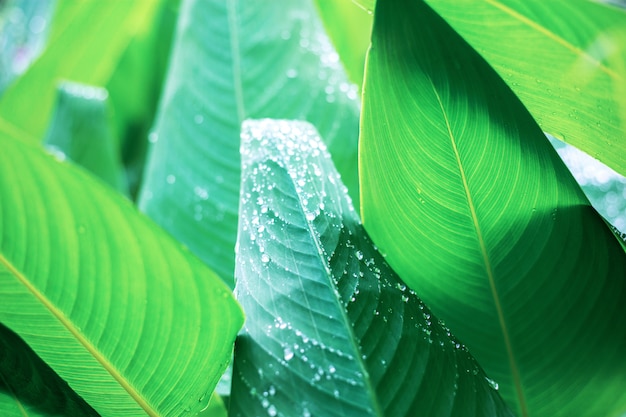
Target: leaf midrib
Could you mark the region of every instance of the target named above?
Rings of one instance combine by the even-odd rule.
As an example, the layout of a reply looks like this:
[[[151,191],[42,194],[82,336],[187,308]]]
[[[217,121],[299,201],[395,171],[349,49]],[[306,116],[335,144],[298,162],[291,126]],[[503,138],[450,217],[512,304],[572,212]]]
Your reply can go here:
[[[495,277],[488,252],[486,243],[484,239],[471,193],[469,189],[467,177],[464,168],[448,116],[443,104],[440,96],[432,80],[430,80],[431,85],[445,122],[448,135],[451,142],[451,145],[460,174],[469,209],[479,245],[496,310],[500,327],[502,331],[510,367],[521,411],[523,417],[529,417],[528,410],[522,385],[519,371],[513,350],[508,329],[504,315],[499,295],[495,283]]]
[[[489,4],[522,23],[539,32],[576,55],[596,66],[603,72],[615,80],[621,80],[623,76],[609,68],[602,62],[598,60],[578,47],[569,42],[547,28],[533,21],[522,14],[501,3],[496,0],[484,0]]]
[[[347,330],[352,348],[356,355],[354,355],[359,367],[362,371],[363,379],[365,383],[365,388],[373,406],[373,411],[376,416],[381,417],[385,417],[381,409],[376,392],[372,384],[367,367],[363,361],[360,349],[350,321],[341,299],[336,295],[339,293],[333,292],[337,308],[341,315],[341,320]],[[322,235],[316,233],[312,226],[312,222],[306,219],[306,214],[303,209],[304,205],[300,194],[297,190],[295,179],[288,175],[298,200],[298,206],[300,214],[306,225],[308,233],[316,248],[316,257],[323,266],[329,287],[336,289],[334,285],[332,272],[329,267],[328,261],[324,255],[324,251],[320,240]],[[288,167],[288,161],[282,161],[282,165]],[[343,216],[340,217],[343,223]]]
[[[159,417],[160,415],[148,402],[130,383],[110,361],[85,337],[68,317],[60,310],[43,294],[16,268],[0,252],[0,263],[39,301],[75,338],[92,356],[120,385],[137,403],[150,417]]]

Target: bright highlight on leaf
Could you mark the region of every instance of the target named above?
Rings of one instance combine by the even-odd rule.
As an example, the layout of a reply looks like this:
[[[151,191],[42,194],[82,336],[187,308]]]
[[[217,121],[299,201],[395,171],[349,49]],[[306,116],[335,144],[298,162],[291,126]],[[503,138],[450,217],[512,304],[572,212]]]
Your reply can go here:
[[[626,329],[620,325],[626,303],[626,255],[613,235],[593,209],[528,112],[490,66],[432,10],[422,1],[378,0],[375,16],[373,38],[366,71],[360,149],[362,210],[365,226],[396,271],[467,345],[520,416],[578,416],[619,415],[626,410],[626,360],[624,356]]]
[[[462,7],[454,0],[428,0],[429,4],[449,22],[496,70],[526,105],[543,130],[581,149],[626,176],[626,153],[614,151],[623,146],[626,136],[626,10],[603,4],[599,1],[577,0],[528,1],[524,0],[490,0],[473,2],[467,7]]]
[[[161,416],[192,416],[206,405],[213,389],[229,360],[235,336],[242,323],[242,313],[226,286],[206,267],[144,217],[125,199],[73,167],[59,162],[38,148],[16,140],[3,133],[1,137],[0,168],[0,322],[23,338],[38,356],[42,359],[102,416],[142,415]],[[2,379],[16,377],[9,364],[0,361]],[[3,381],[7,386],[16,381]]]
[[[349,83],[337,55],[326,36],[311,0],[293,0],[270,2],[260,0],[248,2],[213,0],[184,1],[165,93],[152,141],[152,147],[139,200],[140,208],[210,266],[232,287],[233,281],[240,171],[239,138],[241,122],[248,117],[300,118],[312,122],[324,135],[340,172],[354,197],[358,197],[357,159],[358,113],[357,88]]]
[[[244,122],[242,134],[242,181],[236,276],[236,295],[248,315],[244,330],[236,344],[230,411],[233,416],[277,415],[286,416],[510,416],[493,385],[464,347],[429,311],[388,266],[363,229],[327,151],[316,130],[309,123],[268,120]]]

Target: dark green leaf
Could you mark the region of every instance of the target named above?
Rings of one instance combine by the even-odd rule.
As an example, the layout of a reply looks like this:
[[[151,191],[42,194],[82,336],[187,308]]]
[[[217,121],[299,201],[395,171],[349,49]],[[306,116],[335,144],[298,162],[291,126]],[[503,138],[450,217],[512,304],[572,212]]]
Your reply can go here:
[[[0,411],[3,417],[45,416],[88,417],[96,417],[99,415],[77,395],[69,387],[59,376],[34,353],[30,347],[13,332],[0,323]]]

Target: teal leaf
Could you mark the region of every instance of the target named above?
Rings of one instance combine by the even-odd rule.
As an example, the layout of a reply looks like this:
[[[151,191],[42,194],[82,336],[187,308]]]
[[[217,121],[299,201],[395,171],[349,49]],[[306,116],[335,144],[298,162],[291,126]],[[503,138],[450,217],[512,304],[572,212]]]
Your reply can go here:
[[[107,104],[108,92],[102,88],[75,83],[64,82],[58,88],[56,107],[49,127],[44,140],[44,145],[49,149],[67,158],[88,170],[114,188],[126,194],[127,190],[124,171],[116,151],[117,147],[112,134]]]
[[[326,149],[314,127],[304,122],[262,120],[245,122],[242,134],[242,181],[235,292],[247,315],[244,330],[236,342],[230,410],[232,416],[313,416],[511,416],[493,385],[465,348],[430,311],[390,268],[366,234]]]
[[[302,118],[311,121],[325,136],[336,163],[353,197],[358,198],[357,162],[358,106],[356,88],[348,82],[338,57],[324,33],[314,8],[309,0],[293,0],[276,2],[204,1],[183,1],[166,89],[153,135],[149,159],[139,200],[140,208],[216,271],[232,287],[233,279],[240,173],[239,138],[241,122],[248,117]]]

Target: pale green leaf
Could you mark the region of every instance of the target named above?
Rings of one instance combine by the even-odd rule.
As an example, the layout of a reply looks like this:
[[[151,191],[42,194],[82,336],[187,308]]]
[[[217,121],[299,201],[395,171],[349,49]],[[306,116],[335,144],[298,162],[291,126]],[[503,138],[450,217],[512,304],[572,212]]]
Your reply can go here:
[[[37,147],[2,133],[0,159],[0,322],[18,334],[46,363],[102,416],[144,415],[159,416],[192,416],[205,406],[214,387],[229,361],[235,336],[242,323],[242,313],[227,288],[210,270],[136,210],[126,199],[71,165],[57,161]]]
[[[365,226],[392,266],[467,346],[492,378],[499,383],[501,393],[521,416],[618,416],[626,411],[626,329],[622,324],[626,302],[626,257],[618,242],[592,207],[533,119],[495,71],[424,2],[411,0],[378,0],[372,46],[367,63],[360,150],[362,209]]]
[[[236,342],[230,412],[234,416],[254,416],[267,414],[271,416],[512,416],[491,383],[463,345],[440,323],[388,266],[365,232],[326,149],[315,129],[309,123],[268,120],[245,122],[242,134],[242,190],[236,271],[236,295],[248,315],[244,330]]]
[[[349,83],[336,54],[324,33],[311,0],[292,0],[276,2],[257,1],[243,2],[237,0],[209,1],[190,0],[183,2],[168,80],[152,140],[151,150],[139,202],[140,208],[188,247],[232,286],[233,279],[240,173],[239,136],[241,122],[247,117],[301,118],[311,121],[325,136],[339,170],[353,197],[358,197],[357,165],[358,107],[356,88]]]

